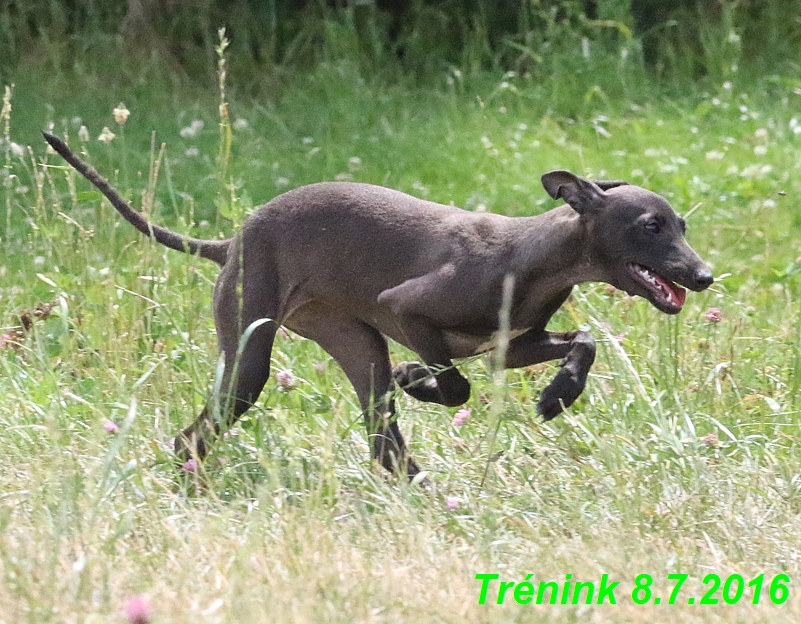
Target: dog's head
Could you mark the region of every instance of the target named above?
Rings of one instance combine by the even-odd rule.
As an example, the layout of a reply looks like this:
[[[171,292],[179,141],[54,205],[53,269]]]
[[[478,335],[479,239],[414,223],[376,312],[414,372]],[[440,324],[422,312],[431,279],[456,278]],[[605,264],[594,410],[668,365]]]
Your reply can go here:
[[[697,292],[707,288],[714,282],[710,270],[685,240],[686,223],[672,208],[664,198],[643,188],[620,181],[592,181],[561,170],[547,173],[542,176],[543,187],[555,199],[563,199],[582,217],[588,232],[589,255],[605,276],[604,280],[629,294],[644,297],[663,313],[676,314],[682,309],[686,295],[685,287]]]

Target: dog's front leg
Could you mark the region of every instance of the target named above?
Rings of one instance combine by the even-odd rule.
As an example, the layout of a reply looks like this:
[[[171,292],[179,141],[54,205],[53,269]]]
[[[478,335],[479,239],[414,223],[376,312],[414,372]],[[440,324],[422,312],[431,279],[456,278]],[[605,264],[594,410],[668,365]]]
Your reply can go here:
[[[426,365],[416,362],[404,362],[393,368],[393,376],[396,384],[408,394],[417,400],[436,403],[451,407],[461,405],[469,399],[470,385],[466,378],[462,376],[451,361],[446,342],[441,331],[428,325],[425,319],[408,315],[402,318],[399,324],[406,338],[405,343],[420,355]]]
[[[580,331],[561,333],[541,331],[526,333],[510,342],[506,356],[505,368],[516,368],[556,359],[564,358],[562,367],[550,384],[544,389],[537,405],[537,410],[545,420],[550,420],[575,401],[584,389],[589,371],[595,359],[596,349],[594,340],[588,332]]]

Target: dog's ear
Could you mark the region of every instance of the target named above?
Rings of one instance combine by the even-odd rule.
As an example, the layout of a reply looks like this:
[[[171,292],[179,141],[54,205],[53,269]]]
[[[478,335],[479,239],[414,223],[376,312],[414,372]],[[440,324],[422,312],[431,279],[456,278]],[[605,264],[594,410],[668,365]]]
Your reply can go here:
[[[562,199],[581,215],[598,205],[606,196],[604,189],[596,183],[585,178],[580,177],[568,171],[562,170],[556,170],[543,174],[542,179],[542,184],[551,197],[555,199]],[[620,185],[625,183],[608,182],[604,184]]]
[[[626,181],[618,180],[592,180],[597,185],[604,191],[617,187],[622,186],[626,186],[630,184]]]

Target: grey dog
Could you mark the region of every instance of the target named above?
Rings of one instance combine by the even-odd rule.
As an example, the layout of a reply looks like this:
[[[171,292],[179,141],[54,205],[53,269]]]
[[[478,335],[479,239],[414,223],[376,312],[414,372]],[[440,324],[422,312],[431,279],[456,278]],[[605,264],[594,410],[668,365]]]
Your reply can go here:
[[[536,409],[546,419],[552,419],[581,395],[596,352],[594,340],[586,331],[546,332],[546,325],[577,284],[597,280],[648,300],[663,313],[676,314],[683,308],[687,288],[701,292],[714,282],[711,272],[684,239],[686,225],[662,196],[622,181],[592,181],[559,169],[542,175],[542,184],[551,197],[567,203],[537,216],[511,218],[494,214],[476,213],[423,200],[379,186],[346,182],[312,184],[284,193],[255,211],[232,239],[212,241],[188,238],[150,222],[117,193],[97,172],[73,154],[61,139],[45,133],[46,140],[66,161],[97,187],[132,226],[169,248],[208,258],[223,267],[214,288],[213,305],[219,348],[225,360],[221,392],[227,406],[221,419],[211,404],[175,439],[176,453],[203,458],[222,427],[229,427],[257,400],[269,376],[271,350],[277,328],[282,325],[316,342],[337,361],[355,388],[368,429],[372,457],[388,469],[405,471],[411,479],[419,472],[398,427],[393,398],[393,382],[417,400],[458,407],[469,399],[470,386],[451,361],[490,351],[498,346],[504,283],[512,283],[504,367],[513,368],[563,358],[562,368],[542,393]],[[390,364],[387,336],[417,353],[423,363]]]

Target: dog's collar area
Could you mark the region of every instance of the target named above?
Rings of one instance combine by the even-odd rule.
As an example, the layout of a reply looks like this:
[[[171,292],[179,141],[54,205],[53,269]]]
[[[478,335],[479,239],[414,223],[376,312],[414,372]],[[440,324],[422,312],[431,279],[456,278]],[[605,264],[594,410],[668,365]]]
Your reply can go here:
[[[672,281],[659,275],[650,269],[640,264],[632,263],[629,266],[631,272],[635,279],[647,289],[657,303],[671,311],[678,311],[682,309],[686,299],[686,289],[676,284]]]

